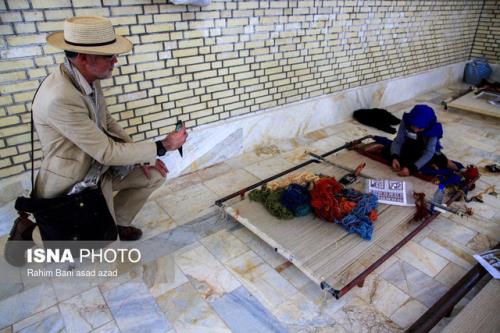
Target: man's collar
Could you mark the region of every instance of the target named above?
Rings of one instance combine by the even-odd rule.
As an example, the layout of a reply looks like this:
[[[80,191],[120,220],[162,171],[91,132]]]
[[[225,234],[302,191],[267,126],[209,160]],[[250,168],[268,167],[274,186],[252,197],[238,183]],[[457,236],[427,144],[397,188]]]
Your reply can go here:
[[[93,87],[92,87],[80,72],[77,67],[71,64],[72,68],[73,69],[77,80],[80,85],[84,90],[84,91],[87,96],[93,93],[94,91]]]

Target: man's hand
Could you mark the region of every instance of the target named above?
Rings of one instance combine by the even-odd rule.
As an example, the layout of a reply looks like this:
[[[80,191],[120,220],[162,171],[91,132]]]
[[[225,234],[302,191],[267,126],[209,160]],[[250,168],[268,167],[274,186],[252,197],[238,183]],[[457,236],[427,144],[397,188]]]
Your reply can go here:
[[[172,151],[176,150],[184,144],[188,136],[185,125],[184,123],[182,127],[178,132],[175,131],[171,132],[161,141],[164,147],[167,151]]]
[[[157,159],[154,166],[141,166],[142,169],[147,179],[150,179],[151,177],[151,170],[156,170],[164,177],[166,177],[168,173],[168,170],[164,163],[161,160]]]
[[[403,167],[399,173],[397,174],[402,177],[406,177],[410,175],[410,172],[408,168],[407,167]]]
[[[394,158],[392,162],[392,169],[395,171],[400,171],[401,169],[401,167],[398,159]]]

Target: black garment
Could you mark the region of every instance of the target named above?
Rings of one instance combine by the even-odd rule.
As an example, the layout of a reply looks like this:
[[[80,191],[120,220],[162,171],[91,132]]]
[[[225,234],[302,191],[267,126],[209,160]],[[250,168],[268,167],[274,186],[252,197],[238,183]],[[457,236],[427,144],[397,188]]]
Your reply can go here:
[[[399,157],[391,155],[390,146],[384,146],[384,149],[382,151],[382,156],[388,161],[389,165],[392,165],[393,158],[397,158],[399,160],[401,168],[406,167],[413,173],[418,171],[416,168],[414,163],[421,157],[424,151],[426,146],[425,137],[417,134],[417,140],[413,139],[407,138],[401,149],[401,153]],[[444,154],[440,153],[436,153],[431,159],[425,166],[439,169],[443,169],[447,168],[448,163],[448,159]]]
[[[353,118],[359,122],[365,125],[373,127],[392,134],[396,133],[396,129],[393,128],[392,125],[396,125],[400,123],[401,120],[385,109],[374,108],[372,109],[360,109],[353,112]]]

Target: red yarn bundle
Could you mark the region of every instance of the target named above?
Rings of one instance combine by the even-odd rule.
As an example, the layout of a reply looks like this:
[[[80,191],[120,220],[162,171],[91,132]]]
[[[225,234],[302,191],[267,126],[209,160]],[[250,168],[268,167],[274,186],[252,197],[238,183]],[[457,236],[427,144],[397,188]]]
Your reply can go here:
[[[463,174],[463,175],[466,179],[467,180],[471,180],[475,179],[479,176],[479,172],[478,168],[473,165],[469,165]]]
[[[310,192],[311,196],[311,205],[313,208],[316,215],[321,218],[332,223],[336,220],[340,220],[345,216],[351,212],[356,205],[356,203],[348,200],[341,194],[343,187],[340,183],[338,183],[334,177],[326,177],[317,181],[314,187]]]

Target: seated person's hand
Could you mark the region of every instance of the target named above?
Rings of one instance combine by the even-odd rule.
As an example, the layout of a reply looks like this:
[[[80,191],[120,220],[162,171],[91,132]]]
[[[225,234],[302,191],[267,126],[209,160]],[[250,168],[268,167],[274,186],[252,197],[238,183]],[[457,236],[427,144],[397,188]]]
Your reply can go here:
[[[398,171],[398,175],[402,177],[405,177],[410,175],[410,172],[408,168],[407,167],[403,167],[399,173]]]
[[[151,170],[155,169],[156,170],[164,177],[166,177],[168,172],[168,168],[165,165],[161,160],[157,159],[154,166],[141,166],[142,169],[147,179],[150,179],[151,177]]]
[[[394,158],[392,162],[392,169],[395,171],[400,171],[401,169],[401,167],[398,159]]]
[[[183,124],[182,128],[178,131],[174,131],[169,133],[162,141],[162,143],[164,147],[167,151],[172,151],[177,149],[181,147],[185,142],[188,136],[185,125]]]

